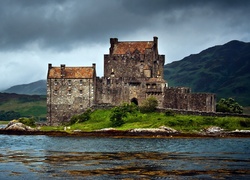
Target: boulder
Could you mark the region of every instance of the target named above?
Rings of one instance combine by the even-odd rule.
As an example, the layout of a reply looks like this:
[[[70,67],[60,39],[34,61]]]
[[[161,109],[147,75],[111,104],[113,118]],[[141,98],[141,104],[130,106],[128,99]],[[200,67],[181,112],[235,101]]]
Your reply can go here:
[[[155,133],[159,132],[170,133],[177,133],[178,131],[169,127],[163,126],[162,126],[158,128],[136,128],[129,131],[132,132],[148,132]]]
[[[207,133],[219,133],[224,131],[225,130],[221,128],[216,126],[213,126],[209,127],[203,130]]]
[[[24,124],[17,121],[18,120],[12,120],[14,121],[10,121],[4,129],[6,130],[10,130],[23,131],[33,131],[34,129],[28,126],[24,125]]]

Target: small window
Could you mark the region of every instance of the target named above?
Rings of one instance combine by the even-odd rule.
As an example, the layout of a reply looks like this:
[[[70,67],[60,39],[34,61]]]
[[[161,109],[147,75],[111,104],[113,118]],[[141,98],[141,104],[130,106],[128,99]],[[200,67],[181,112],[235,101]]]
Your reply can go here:
[[[71,95],[72,91],[70,90],[68,90],[68,95]]]
[[[69,105],[68,108],[71,109],[71,105]]]
[[[55,109],[57,109],[57,105],[55,105]]]
[[[56,79],[54,82],[55,87],[56,86],[58,85],[58,81]]]
[[[68,84],[70,87],[71,83],[71,80],[68,80]]]
[[[83,80],[80,80],[80,85],[83,85]]]
[[[83,109],[83,105],[80,105],[80,109]]]
[[[56,90],[54,90],[54,95],[57,95],[58,93],[58,91]]]
[[[80,94],[82,95],[83,91],[84,90],[80,90]]]

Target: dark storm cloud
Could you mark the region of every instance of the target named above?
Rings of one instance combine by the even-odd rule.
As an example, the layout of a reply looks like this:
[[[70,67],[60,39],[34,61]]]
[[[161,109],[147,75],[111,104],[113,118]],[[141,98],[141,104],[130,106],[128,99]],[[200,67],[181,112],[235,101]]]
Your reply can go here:
[[[113,34],[115,35],[119,35],[125,32],[129,32],[138,27],[142,27],[145,22],[142,18],[138,19],[130,14],[125,12],[123,8],[120,5],[119,1],[114,0],[104,1],[100,0],[84,1],[79,0],[73,1],[70,0],[66,1],[55,1],[51,0],[47,1],[37,1],[33,0],[29,1],[0,1],[1,10],[0,15],[1,19],[0,36],[1,38],[0,43],[0,47],[2,50],[17,49],[30,43],[36,42],[42,47],[54,48],[58,49],[63,48],[69,48],[79,43],[91,43],[106,40]],[[128,21],[132,21],[130,25],[128,25]]]
[[[242,24],[249,16],[249,7],[250,1],[244,0],[234,1],[236,0],[211,0],[207,1],[193,0],[105,0],[92,0],[90,1],[76,0],[10,0],[10,1],[2,0],[0,3],[0,51],[21,49],[33,43],[39,44],[39,48],[63,50],[73,48],[81,44],[86,44],[107,42],[110,37],[126,36],[142,29],[153,29],[156,24],[161,24],[161,28],[165,28],[166,32],[176,29],[177,31],[184,26],[193,26],[199,31],[201,24],[201,19],[205,17],[202,21],[208,24],[213,24],[213,19],[221,19],[222,23],[225,23],[227,29],[233,26],[250,26],[247,24]]]

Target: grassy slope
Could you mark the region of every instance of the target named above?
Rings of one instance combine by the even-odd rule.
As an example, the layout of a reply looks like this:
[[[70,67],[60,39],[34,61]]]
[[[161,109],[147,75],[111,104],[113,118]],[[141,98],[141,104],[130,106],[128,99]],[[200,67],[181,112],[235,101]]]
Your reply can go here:
[[[245,43],[237,41],[233,41],[221,46],[216,46],[203,51],[198,54],[188,56],[179,61],[176,61],[172,63],[165,65],[164,70],[164,78],[168,81],[170,86],[186,86],[191,87],[193,92],[209,92],[216,93],[218,98],[225,97],[225,98],[232,97],[239,101],[242,105],[246,106],[250,106],[250,91],[249,80],[250,76],[249,72],[250,66],[250,43]]]
[[[177,130],[180,130],[184,132],[194,132],[210,126],[218,126],[227,130],[244,129],[250,129],[250,118],[228,117],[209,117],[195,116],[181,115],[167,116],[163,113],[150,113],[144,114],[138,112],[134,114],[129,114],[125,120],[125,124],[118,128],[117,129],[121,130],[125,130],[137,128],[157,128],[161,126],[166,126],[171,127]],[[111,124],[109,119],[111,114],[111,110],[95,110],[91,115],[91,119],[85,122],[75,124],[70,127],[71,130],[75,130],[77,129],[85,131],[89,131],[96,130],[104,128],[110,128]],[[43,127],[42,130],[63,130],[63,126],[58,127]]]
[[[0,110],[9,111],[13,111],[18,112],[22,115],[21,116],[27,117],[32,116],[40,118],[46,118],[47,109],[46,108],[46,97],[44,96],[38,96],[20,95],[14,94],[0,93],[0,100],[1,98],[0,106]]]

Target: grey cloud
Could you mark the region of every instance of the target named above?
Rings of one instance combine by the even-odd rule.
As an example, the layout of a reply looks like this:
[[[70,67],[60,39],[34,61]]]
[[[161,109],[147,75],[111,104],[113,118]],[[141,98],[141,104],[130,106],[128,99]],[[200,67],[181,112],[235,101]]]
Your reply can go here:
[[[38,43],[39,47],[45,49],[68,50],[76,47],[80,44],[102,43],[107,42],[110,37],[118,37],[132,34],[141,29],[147,29],[153,31],[154,28],[160,28],[156,25],[161,23],[161,28],[165,29],[166,33],[172,33],[176,35],[184,30],[192,28],[194,32],[199,32],[210,26],[210,28],[216,29],[216,26],[224,26],[230,33],[230,29],[241,28],[245,29],[249,26],[246,22],[249,14],[248,9],[250,1],[217,1],[212,0],[208,1],[187,0],[128,0],[118,1],[114,0],[104,1],[100,0],[84,1],[77,0],[73,1],[66,0],[62,1],[49,0],[47,1],[35,1],[37,0],[25,1],[18,0],[16,1],[1,1],[1,9],[0,44],[1,51],[12,50],[18,50],[24,48],[28,45],[34,43]],[[209,31],[204,31],[204,33],[210,33]]]
[[[9,4],[5,3],[5,10],[1,12],[2,20],[0,30],[0,46],[2,50],[17,49],[30,43],[35,42],[39,44],[43,48],[52,48],[65,49],[70,48],[76,44],[85,42],[90,43],[103,40],[107,41],[112,34],[117,35],[133,31],[133,30],[143,26],[145,22],[142,18],[138,19],[125,11],[120,5],[119,1],[107,1],[96,0],[92,1],[62,1],[45,1],[48,2],[44,4],[36,3],[31,4],[27,3],[21,4],[19,0],[17,4]]]
[[[110,37],[117,37],[124,36],[135,33],[141,29],[151,29],[158,28],[156,24],[161,24],[168,34],[169,29],[176,29],[178,32],[184,25],[197,28],[199,30],[202,23],[213,24],[214,19],[218,19],[229,28],[237,26],[244,28],[249,25],[243,24],[249,16],[249,7],[250,1],[243,0],[239,1],[229,0],[211,0],[207,1],[193,0],[105,0],[93,0],[89,1],[75,0],[42,0],[20,0],[6,1],[2,0],[0,3],[0,51],[19,50],[33,43],[38,44],[40,48],[47,49],[53,49],[63,51],[72,49],[82,44],[101,43],[106,43]]]

